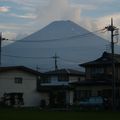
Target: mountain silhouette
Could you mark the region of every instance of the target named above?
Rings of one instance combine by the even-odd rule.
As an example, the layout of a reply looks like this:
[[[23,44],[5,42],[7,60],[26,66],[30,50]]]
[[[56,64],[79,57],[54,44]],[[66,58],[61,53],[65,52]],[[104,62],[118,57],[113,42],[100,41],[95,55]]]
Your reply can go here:
[[[90,32],[84,28],[71,21],[56,21],[51,23],[42,29],[20,40],[3,47],[2,50],[2,65],[23,65],[31,67],[34,67],[39,66],[40,70],[43,70],[54,69],[54,61],[53,57],[56,53],[59,57],[58,62],[58,67],[61,68],[75,68],[79,69],[78,64],[90,61],[100,56],[105,51],[106,47],[109,43],[108,41],[100,37],[95,34]]]

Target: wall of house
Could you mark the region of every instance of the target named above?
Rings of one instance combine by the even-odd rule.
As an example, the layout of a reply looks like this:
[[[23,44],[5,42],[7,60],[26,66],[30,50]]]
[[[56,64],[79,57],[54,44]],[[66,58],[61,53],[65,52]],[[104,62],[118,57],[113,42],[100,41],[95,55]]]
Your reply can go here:
[[[110,74],[112,74],[112,66],[108,66],[110,67],[105,67],[105,71],[106,69],[105,73]]]
[[[36,76],[31,74],[30,73],[18,70],[11,70],[13,71],[9,71],[0,73],[0,97],[2,97],[4,93],[11,93],[18,92],[23,93],[24,105],[25,106],[39,106],[40,104],[40,100],[41,98],[40,95],[41,94],[36,91]],[[23,79],[22,84],[19,84],[15,83],[15,77],[21,77]]]
[[[85,70],[86,75],[86,79],[91,79],[91,68],[90,67],[86,67]]]
[[[112,66],[106,66],[104,67],[105,71],[105,74],[109,76],[107,77],[112,80]],[[117,81],[120,81],[120,67],[118,66],[116,66],[115,69],[115,76]]]
[[[85,80],[85,77],[83,76],[73,76],[71,75],[67,78],[69,79],[67,79],[64,81],[63,81],[59,79],[58,80],[58,76],[56,76],[52,75],[54,76],[49,76],[48,79],[49,79],[48,82],[46,80],[46,84],[43,79],[43,83],[40,84],[43,86],[50,86],[55,85],[53,86],[58,85],[69,85],[69,83],[73,82],[82,81],[80,80]],[[66,90],[65,92],[66,96],[65,100],[66,98],[66,104],[69,105],[73,105],[74,100],[73,102],[74,96],[74,91],[70,90]],[[46,93],[40,93],[42,94],[42,98],[40,98],[46,101],[46,105],[50,104],[49,103],[50,98],[49,93],[50,92]],[[56,91],[57,92],[60,90]]]
[[[120,83],[120,67],[118,67],[118,71],[117,76]]]
[[[111,66],[98,67],[92,66],[90,67],[86,67],[86,79],[88,80],[89,79],[93,79],[93,78],[92,74],[96,75],[94,74],[103,74],[107,76],[101,76],[102,78],[107,77],[108,77],[109,80],[112,74],[112,71]],[[104,69],[103,70],[103,71],[100,70]],[[94,70],[94,71],[93,72],[93,70]]]
[[[120,82],[120,67],[118,66],[116,66],[115,69],[115,74],[116,80]],[[107,68],[107,72],[110,76],[111,74],[111,79],[112,77],[112,66],[108,67]]]
[[[45,100],[45,104],[48,105],[49,105],[49,104],[50,100],[49,102],[50,98],[49,93],[44,93],[46,92],[42,93],[41,91],[40,96],[41,94],[41,100]]]
[[[58,79],[58,76],[53,76],[49,77],[49,78],[48,82],[49,80],[48,84],[46,81],[46,83],[42,83],[42,85],[68,85],[69,82],[75,82],[85,80],[85,77],[83,76],[70,76],[69,75],[68,80],[64,81]]]
[[[69,81],[70,83],[75,82],[81,81],[85,80],[85,77],[83,76],[69,76]]]
[[[105,93],[105,91],[107,91],[107,90],[112,90],[112,88],[110,86],[81,86],[81,87],[76,87],[76,90],[78,92],[80,91],[80,97],[81,97],[83,96],[86,97],[86,98],[89,97],[89,96],[85,96],[89,94],[86,94],[86,92],[92,92],[90,93],[90,96],[104,96],[106,94],[106,97],[108,97],[109,95],[108,93]],[[103,92],[102,94],[104,94],[104,95],[100,95],[100,92]],[[112,95],[112,91],[111,91],[111,95]],[[86,94],[86,95],[85,94]],[[111,97],[110,98],[111,98]]]
[[[49,83],[41,83],[41,85],[68,85],[68,81],[62,81],[58,80],[58,76],[51,76],[50,75],[49,80],[50,78]]]
[[[71,89],[70,91],[66,91],[66,104],[71,105],[73,105],[74,93]]]

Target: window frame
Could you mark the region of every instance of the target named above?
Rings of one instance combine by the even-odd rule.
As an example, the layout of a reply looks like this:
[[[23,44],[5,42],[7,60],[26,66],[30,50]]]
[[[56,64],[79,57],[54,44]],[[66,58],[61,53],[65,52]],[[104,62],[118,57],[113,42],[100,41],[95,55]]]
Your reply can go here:
[[[21,77],[15,77],[14,79],[14,83],[17,84],[22,84],[23,82],[23,78]]]

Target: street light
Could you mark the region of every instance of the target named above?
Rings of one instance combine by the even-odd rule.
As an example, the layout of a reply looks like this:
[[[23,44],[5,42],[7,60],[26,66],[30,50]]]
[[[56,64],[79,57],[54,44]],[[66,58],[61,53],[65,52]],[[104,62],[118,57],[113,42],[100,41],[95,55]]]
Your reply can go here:
[[[0,33],[0,67],[1,65],[1,56],[2,48],[1,50],[2,46],[2,41],[7,40],[9,39],[7,39],[2,37],[2,33]]]

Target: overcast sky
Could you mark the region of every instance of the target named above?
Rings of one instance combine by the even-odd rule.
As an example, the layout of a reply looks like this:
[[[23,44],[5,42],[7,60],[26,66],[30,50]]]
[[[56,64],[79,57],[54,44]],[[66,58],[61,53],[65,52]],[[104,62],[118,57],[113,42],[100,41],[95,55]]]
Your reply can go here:
[[[92,31],[97,29],[104,28],[105,26],[110,24],[110,18],[113,17],[115,25],[120,28],[120,0],[0,0],[0,32],[3,32],[5,37],[9,38],[10,39],[19,39],[38,30],[39,30],[45,26],[53,21],[58,20],[71,20]]]

